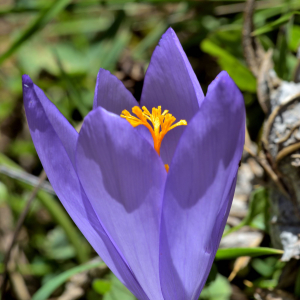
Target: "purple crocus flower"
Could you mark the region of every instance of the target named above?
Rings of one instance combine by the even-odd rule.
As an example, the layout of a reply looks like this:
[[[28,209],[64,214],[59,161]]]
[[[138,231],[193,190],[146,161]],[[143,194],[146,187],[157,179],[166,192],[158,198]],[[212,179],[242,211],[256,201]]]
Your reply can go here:
[[[236,182],[236,177],[244,143],[245,112],[243,98],[239,90],[226,72],[221,72],[211,84],[205,97],[176,35],[170,27],[163,36],[153,54],[145,79],[140,105],[150,109],[161,106],[162,110],[167,110],[179,120],[186,120],[188,126],[179,126],[166,133],[160,148],[160,156],[154,149],[151,134],[145,126],[134,127],[120,115],[124,110],[131,111],[138,103],[118,79],[107,71],[100,69],[97,79],[93,109],[85,118],[79,134],[27,75],[23,76],[24,105],[31,135],[41,162],[58,197],[80,230],[108,266],[127,288],[140,300],[193,300],[198,298],[207,278],[221,238],[231,205]],[[164,167],[169,164],[169,173]]]

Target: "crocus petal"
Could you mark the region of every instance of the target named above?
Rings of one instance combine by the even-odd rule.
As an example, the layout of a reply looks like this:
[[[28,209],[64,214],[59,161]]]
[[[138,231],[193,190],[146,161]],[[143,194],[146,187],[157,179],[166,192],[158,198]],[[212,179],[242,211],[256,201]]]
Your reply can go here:
[[[63,147],[72,163],[74,166],[74,155],[77,141],[78,133],[70,124],[60,113],[53,103],[47,98],[42,90],[34,84],[28,75],[23,75],[23,87],[24,103],[25,107],[26,115],[30,113],[33,116],[27,121],[31,124],[30,129],[32,133],[36,130],[39,131],[38,125],[41,123],[43,117],[45,117],[45,112],[47,112],[47,119],[49,120],[54,131],[61,142]]]
[[[100,69],[98,73],[97,78],[95,90],[93,109],[95,109],[100,106],[106,109],[108,111],[120,115],[125,109],[131,112],[132,108],[139,105],[138,103],[131,93],[127,90],[123,84],[116,76],[112,75],[108,70]]]
[[[123,255],[149,299],[163,300],[160,287],[158,255],[159,247],[159,225],[163,190],[166,174],[162,161],[155,151],[127,121],[99,107],[90,113],[85,119],[78,140],[76,158],[77,170],[81,183],[103,226],[117,248]]]
[[[137,295],[144,299],[148,299],[132,274],[129,268],[113,245],[103,229],[90,203],[84,194],[73,165],[74,155],[78,137],[78,133],[75,130],[45,95],[41,89],[34,85],[29,76],[23,75],[23,85],[24,105],[28,123],[34,145],[52,186],[63,205],[75,223],[93,247],[119,279],[123,282]]]
[[[192,300],[194,299],[198,299],[201,292],[206,282],[206,280],[209,274],[219,245],[221,240],[222,236],[228,217],[232,203],[236,185],[237,175],[231,185],[231,187],[228,195],[224,195],[222,201],[222,206],[219,210],[216,220],[216,222],[212,230],[211,235],[216,238],[212,241],[211,252],[209,259],[205,262],[206,268],[203,268],[199,274],[199,282],[198,289],[194,292]]]
[[[166,184],[162,213],[160,244],[160,272],[162,289],[165,300],[173,299],[192,300],[196,299],[207,276],[225,224],[224,220],[227,216],[233,194],[232,187],[235,183],[235,179],[242,153],[244,141],[245,115],[243,98],[239,90],[226,72],[222,72],[209,87],[208,93],[199,111],[191,121],[187,127],[181,138],[173,158]]]
[[[167,109],[171,114],[175,116],[177,120],[185,119],[188,123],[198,110],[200,105],[203,100],[204,96],[201,88],[194,72],[173,29],[169,28],[163,36],[154,51],[146,74],[141,99],[141,107],[146,106],[150,111],[154,107],[161,106],[163,110]],[[185,128],[181,126],[169,132],[165,137],[162,143],[161,150],[161,157],[165,163],[170,164],[173,155],[180,137]]]
[[[139,104],[133,96],[125,87],[121,81],[115,76],[108,71],[103,69],[100,69],[97,76],[94,99],[93,108],[102,107],[108,111],[120,115],[124,109],[131,113],[134,106],[139,106]],[[143,126],[139,126],[136,130],[153,146],[153,140],[150,133],[148,129]]]

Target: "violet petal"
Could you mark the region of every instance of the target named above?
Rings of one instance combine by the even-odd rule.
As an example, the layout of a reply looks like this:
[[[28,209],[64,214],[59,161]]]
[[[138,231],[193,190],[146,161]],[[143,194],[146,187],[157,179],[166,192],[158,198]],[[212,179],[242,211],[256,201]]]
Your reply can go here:
[[[93,109],[95,109],[100,106],[106,109],[108,111],[120,115],[123,110],[125,109],[131,113],[134,106],[139,106],[139,104],[133,96],[125,87],[121,81],[115,76],[108,71],[101,68],[98,73],[97,78],[95,90]],[[145,126],[139,126],[135,129],[153,146],[153,140],[151,135],[149,131]]]
[[[99,107],[99,108],[89,113],[85,119],[78,140],[76,158],[77,170],[81,183],[99,218],[104,228],[126,260],[141,286],[150,299],[162,299],[159,278],[159,225],[161,210],[161,203],[166,174],[162,161],[155,151],[127,121]]]
[[[124,109],[128,110],[131,114],[132,107],[140,105],[138,103],[131,93],[127,90],[123,84],[116,76],[112,75],[108,70],[100,69],[97,76],[95,91],[93,107],[95,109],[100,106],[113,113],[120,115]]]
[[[236,176],[244,145],[245,113],[243,97],[238,89],[226,72],[221,72],[208,89],[208,93],[199,111],[188,125],[180,140],[172,161],[167,179],[163,203],[160,242],[160,272],[162,289],[165,300],[178,299],[194,300],[198,297],[220,241],[220,237],[225,225],[224,220],[233,195],[230,191]]]
[[[224,195],[222,201],[222,205],[216,218],[216,222],[212,230],[211,235],[217,238],[212,239],[211,249],[212,249],[209,259],[206,263],[206,268],[199,272],[198,288],[193,295],[192,300],[197,300],[206,282],[207,278],[209,274],[219,245],[221,240],[222,236],[228,217],[230,211],[235,190],[236,185],[237,175],[233,181],[228,195]]]
[[[154,51],[146,74],[141,99],[141,107],[146,106],[150,111],[154,107],[161,106],[163,110],[167,109],[177,120],[184,119],[189,122],[198,110],[201,103],[204,97],[201,87],[176,35],[172,28],[169,28],[163,36]],[[186,126],[180,126],[169,132],[165,137],[162,143],[161,150],[161,157],[165,163],[170,164],[172,158],[178,142]]]
[[[129,268],[113,245],[103,229],[89,201],[84,194],[73,165],[74,156],[78,135],[75,130],[53,104],[45,95],[32,81],[28,75],[23,75],[23,85],[24,105],[28,123],[34,145],[45,170],[49,180],[61,202],[75,223],[93,247],[98,253],[108,266],[119,278],[124,283],[137,295],[143,299],[148,299],[132,274]]]

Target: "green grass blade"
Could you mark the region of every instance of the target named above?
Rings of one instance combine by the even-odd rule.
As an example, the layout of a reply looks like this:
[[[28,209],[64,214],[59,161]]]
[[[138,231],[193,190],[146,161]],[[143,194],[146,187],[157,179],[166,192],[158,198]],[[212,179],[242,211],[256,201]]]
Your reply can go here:
[[[100,267],[105,267],[105,264],[102,262],[91,262],[93,263],[89,263],[82,265],[78,266],[64,272],[50,280],[41,287],[33,296],[31,300],[47,300],[52,293],[60,286],[65,283],[68,279],[76,274],[95,268]]]
[[[274,248],[258,247],[252,247],[250,248],[236,248],[218,249],[216,256],[216,260],[226,260],[235,259],[242,256],[246,256],[253,257],[267,255],[281,255],[283,254],[283,250],[273,249]]]
[[[252,31],[252,36],[256,36],[267,33],[274,30],[284,24],[288,22],[294,14],[300,15],[300,12],[294,11],[292,12],[290,12],[280,17],[280,18],[273,22],[268,23],[260,28],[259,28],[253,32]]]
[[[67,94],[70,99],[70,101],[74,103],[76,107],[79,111],[83,117],[87,115],[89,111],[84,104],[80,91],[75,84],[72,79],[67,73],[64,69],[63,63],[60,58],[56,51],[53,51],[60,73],[62,78],[65,82],[67,87]]]
[[[247,91],[253,93],[256,91],[256,80],[248,68],[240,62],[237,58],[227,51],[212,41],[208,37],[202,41],[200,46],[203,52],[205,52],[212,56],[217,58],[218,64],[220,65],[221,69],[226,70],[235,82],[239,88],[243,91]]]
[[[163,21],[156,25],[148,35],[146,35],[144,39],[142,39],[140,43],[134,48],[132,52],[132,56],[136,59],[141,59],[148,50],[150,48],[157,44],[161,37],[168,27],[168,26],[167,22]]]
[[[267,192],[265,188],[261,187],[253,191],[250,197],[250,201],[247,215],[246,216],[238,225],[233,227],[229,229],[223,233],[223,237],[224,237],[240,229],[244,226],[251,225],[251,223],[255,218],[256,217],[266,209],[266,204],[268,200]]]
[[[46,208],[55,222],[61,226],[64,230],[68,239],[75,249],[77,258],[80,263],[86,262],[88,258],[88,246],[86,242],[84,243],[82,238],[78,234],[77,230],[71,221],[70,218],[57,201],[50,195],[43,191],[39,191],[37,194],[37,197],[42,205]]]
[[[81,238],[76,227],[70,219],[68,215],[62,207],[56,200],[53,196],[45,192],[40,190],[37,194],[37,198],[41,203],[48,211],[55,222],[62,227],[65,232],[68,239],[75,249],[77,258],[80,263],[86,262],[88,258],[89,252],[89,247],[86,241]],[[11,160],[6,156],[0,152],[0,164],[16,169],[20,169],[20,166]],[[20,185],[32,191],[33,187],[27,184],[20,182]]]
[[[12,44],[0,57],[0,65],[16,51],[19,47],[36,33],[40,30],[48,23],[59,13],[72,1],[70,0],[54,0],[51,4],[47,9],[41,11],[41,12],[38,16],[20,35]]]

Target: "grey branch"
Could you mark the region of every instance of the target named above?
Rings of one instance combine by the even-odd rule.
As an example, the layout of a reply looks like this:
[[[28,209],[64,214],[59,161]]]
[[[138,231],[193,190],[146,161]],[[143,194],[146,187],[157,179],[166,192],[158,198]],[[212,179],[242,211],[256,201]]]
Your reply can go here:
[[[39,182],[39,178],[24,171],[13,168],[10,168],[4,165],[0,165],[0,173],[8,176],[17,180],[21,181],[34,187],[36,187],[37,186]],[[40,189],[45,191],[51,194],[55,195],[55,193],[50,183],[46,181],[41,184]]]

